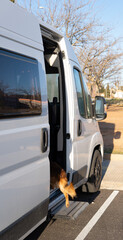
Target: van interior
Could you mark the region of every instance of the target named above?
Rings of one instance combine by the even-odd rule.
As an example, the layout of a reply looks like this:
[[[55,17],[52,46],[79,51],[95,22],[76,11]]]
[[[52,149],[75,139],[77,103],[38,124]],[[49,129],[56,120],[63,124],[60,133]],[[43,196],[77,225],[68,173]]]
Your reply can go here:
[[[50,161],[54,161],[58,163],[65,171],[66,169],[66,111],[65,90],[65,86],[64,75],[62,59],[62,54],[58,45],[56,42],[44,37],[43,39],[44,49],[44,55],[46,72],[47,80],[48,103],[49,113],[50,135],[50,150],[49,157]]]

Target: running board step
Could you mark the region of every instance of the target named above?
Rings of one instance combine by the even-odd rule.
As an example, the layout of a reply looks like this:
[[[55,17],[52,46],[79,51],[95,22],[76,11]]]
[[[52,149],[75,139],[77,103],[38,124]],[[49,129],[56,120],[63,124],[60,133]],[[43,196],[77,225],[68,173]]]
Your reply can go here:
[[[62,202],[62,204],[57,207],[59,208],[54,209],[56,210],[51,211],[51,215],[53,219],[63,218],[72,219],[73,219],[73,220],[77,218],[82,211],[84,211],[84,209],[90,204],[87,202],[72,201],[68,201],[70,202],[70,204],[69,208],[66,208],[65,203],[66,202]]]
[[[54,211],[57,207],[58,209],[58,205],[59,207],[63,202],[64,201],[65,201],[64,195],[61,193],[59,189],[58,189],[54,191],[51,191],[50,196],[50,201],[48,211]]]

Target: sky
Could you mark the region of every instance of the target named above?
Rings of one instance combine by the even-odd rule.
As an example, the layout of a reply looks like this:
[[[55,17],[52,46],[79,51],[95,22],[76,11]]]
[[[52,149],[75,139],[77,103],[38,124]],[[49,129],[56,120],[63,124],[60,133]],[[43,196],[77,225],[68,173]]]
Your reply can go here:
[[[97,15],[101,22],[102,22],[107,26],[110,28],[114,29],[113,32],[114,37],[119,38],[119,37],[122,38],[122,42],[121,43],[123,49],[123,0],[97,0],[94,7],[96,11]]]
[[[104,25],[109,27],[110,28],[114,29],[113,32],[114,37],[119,38],[119,37],[122,38],[122,42],[121,44],[123,49],[123,0],[95,0],[94,8],[95,14],[96,12],[96,16],[100,21],[100,22],[104,23]],[[32,8],[35,4],[36,8],[38,4],[38,1],[40,6],[44,6],[44,0],[31,0],[32,4]],[[15,0],[19,3],[20,2],[23,6],[25,1],[29,5],[30,0]],[[76,0],[77,2],[81,2],[81,0]],[[58,1],[59,3],[59,0]]]
[[[120,38],[119,45],[123,52],[123,0],[97,0],[94,7],[95,10],[98,18],[99,18],[100,22],[104,23],[105,26],[107,26],[112,29],[112,36],[117,39],[118,38]],[[123,74],[122,72],[121,79],[121,83],[123,86]]]
[[[120,38],[119,45],[123,52],[123,0],[95,0],[94,9],[96,16],[102,24],[111,29],[112,29],[112,35],[115,39]],[[44,0],[32,0],[32,7],[34,7],[34,5],[37,7],[39,1],[39,5],[44,7]],[[30,0],[17,0],[17,2],[24,2],[29,3]],[[122,86],[123,84],[123,74],[122,72],[121,81]],[[81,2],[81,0],[76,0],[77,2]],[[41,8],[40,11],[43,11]],[[58,2],[60,1],[58,0],[57,0]]]

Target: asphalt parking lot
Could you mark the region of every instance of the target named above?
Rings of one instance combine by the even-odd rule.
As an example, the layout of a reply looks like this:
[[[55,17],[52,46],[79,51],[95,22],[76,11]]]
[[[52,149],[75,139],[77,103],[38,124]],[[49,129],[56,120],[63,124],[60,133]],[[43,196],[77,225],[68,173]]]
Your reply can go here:
[[[101,190],[96,194],[92,194],[82,193],[80,188],[77,192],[77,197],[76,201],[84,202],[88,203],[84,210],[80,214],[76,219],[66,219],[65,217],[56,219],[52,218],[39,227],[31,234],[25,240],[62,240],[60,239],[69,240],[80,240],[84,239],[89,240],[114,240],[112,239],[122,240],[123,238],[123,177],[123,155],[114,155],[110,161],[107,160],[103,162],[103,177],[101,186]]]
[[[33,232],[26,240],[62,240],[60,239],[69,240],[78,240],[82,239],[91,240],[99,239],[102,240],[106,239],[113,240],[113,239],[122,240],[123,238],[123,191],[106,190],[102,189],[102,190],[92,197],[86,194],[85,193],[83,197],[79,192],[79,197],[83,198],[83,200],[88,198],[89,204],[81,214],[75,220],[62,218],[60,219],[51,219],[49,222],[45,223]],[[105,202],[110,198],[111,198],[106,209],[105,208],[105,212],[103,208]],[[102,214],[98,212],[102,210]],[[114,197],[111,202],[112,196]]]

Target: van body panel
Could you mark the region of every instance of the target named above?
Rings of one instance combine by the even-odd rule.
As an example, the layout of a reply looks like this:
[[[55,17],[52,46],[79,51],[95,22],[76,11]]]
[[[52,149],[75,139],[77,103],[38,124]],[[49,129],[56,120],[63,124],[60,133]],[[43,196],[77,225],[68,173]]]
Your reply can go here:
[[[64,38],[62,38],[60,42],[61,50],[62,51],[66,52],[65,53],[65,58],[66,58],[73,61],[77,64],[79,65],[77,66],[81,66],[79,64],[79,62],[74,52],[73,48],[70,43],[68,39],[64,36]]]
[[[90,166],[93,152],[95,147],[98,145],[102,146],[103,142],[101,134],[99,129],[98,124],[95,119],[89,118],[91,119],[88,119],[81,117],[78,106],[76,89],[74,76],[73,74],[73,70],[74,68],[79,69],[80,73],[81,72],[81,68],[77,59],[69,42],[66,38],[63,38],[60,43],[61,49],[64,50],[65,54],[64,60],[63,60],[66,77],[67,81],[66,80],[67,102],[67,132],[69,132],[71,137],[67,142],[67,166],[68,171],[72,173],[79,172],[79,176],[81,171],[82,173],[82,179],[80,178],[80,185],[82,180],[89,178],[88,177]],[[81,121],[82,127],[82,132],[80,136],[79,137],[77,133],[78,129],[78,121]],[[78,180],[76,176],[76,181],[78,187]]]
[[[33,41],[41,44],[42,42],[41,36],[40,33],[40,28],[38,22],[38,21],[35,16],[27,12],[26,9],[24,9],[15,4],[11,3],[10,1],[4,0],[5,1],[0,0],[1,5],[0,12],[0,25],[2,25],[1,27],[11,32],[11,33],[15,33],[15,34],[28,39],[33,40]],[[32,30],[33,28],[33,32]]]
[[[30,46],[35,49],[43,51],[43,45],[37,42],[34,42],[33,40],[25,38],[25,37],[14,33],[9,31],[9,30],[4,28],[0,26],[0,30],[1,34],[0,33],[0,38],[3,37],[4,37],[4,42],[8,42],[8,40],[10,41],[14,41],[14,45],[18,45],[16,44],[21,43],[20,47],[21,45],[22,49],[24,46],[28,47],[26,46]]]

